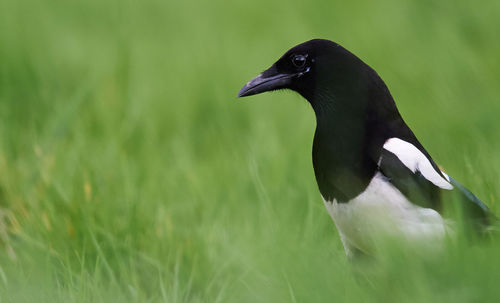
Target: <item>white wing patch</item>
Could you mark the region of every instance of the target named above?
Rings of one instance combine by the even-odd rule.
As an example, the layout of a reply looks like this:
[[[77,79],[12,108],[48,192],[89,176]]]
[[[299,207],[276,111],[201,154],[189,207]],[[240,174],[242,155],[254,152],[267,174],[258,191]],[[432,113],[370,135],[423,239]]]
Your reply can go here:
[[[414,173],[418,171],[429,181],[441,188],[450,190],[454,188],[449,182],[449,178],[447,174],[441,172],[444,176],[444,178],[437,172],[424,154],[412,144],[398,138],[390,138],[384,144],[383,148],[397,156],[400,161]]]

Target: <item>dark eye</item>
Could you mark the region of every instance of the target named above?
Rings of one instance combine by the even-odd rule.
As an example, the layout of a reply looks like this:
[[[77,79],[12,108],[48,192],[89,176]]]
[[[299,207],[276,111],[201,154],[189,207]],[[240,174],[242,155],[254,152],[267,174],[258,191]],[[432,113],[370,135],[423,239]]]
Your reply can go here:
[[[295,67],[300,68],[304,67],[304,66],[306,62],[306,56],[302,55],[294,55],[292,58],[292,62]]]

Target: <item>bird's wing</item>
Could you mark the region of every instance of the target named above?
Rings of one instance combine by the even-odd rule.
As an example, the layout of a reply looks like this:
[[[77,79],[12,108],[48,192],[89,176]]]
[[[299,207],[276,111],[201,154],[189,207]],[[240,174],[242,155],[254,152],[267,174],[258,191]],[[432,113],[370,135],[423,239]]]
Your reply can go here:
[[[490,215],[488,208],[474,195],[463,186],[443,172],[439,170],[431,158],[411,143],[398,138],[391,138],[385,142],[378,163],[378,167],[380,172],[388,178],[390,182],[414,204],[424,207],[433,209],[439,212],[443,209],[443,201],[450,200],[459,200],[464,211],[468,217],[482,221],[487,224],[487,219]]]

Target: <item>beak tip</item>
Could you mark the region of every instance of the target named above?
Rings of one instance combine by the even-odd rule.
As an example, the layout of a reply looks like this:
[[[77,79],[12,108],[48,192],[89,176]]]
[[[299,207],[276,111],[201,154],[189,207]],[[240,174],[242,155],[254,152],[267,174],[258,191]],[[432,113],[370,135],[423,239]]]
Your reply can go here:
[[[238,98],[240,98],[244,96],[244,92],[243,89],[245,88],[243,88],[238,92],[237,97]]]
[[[238,93],[237,96],[238,98],[250,96],[264,92],[286,87],[289,83],[292,76],[294,76],[290,74],[286,74],[276,73],[264,78],[262,73],[244,85]]]
[[[238,98],[244,97],[244,93],[243,89],[239,91],[237,95],[237,99]]]
[[[252,83],[253,85],[256,81],[256,80],[261,78],[261,75],[259,75],[253,79],[245,84],[240,90],[237,95],[238,98],[245,97],[251,95],[250,92],[253,86]]]

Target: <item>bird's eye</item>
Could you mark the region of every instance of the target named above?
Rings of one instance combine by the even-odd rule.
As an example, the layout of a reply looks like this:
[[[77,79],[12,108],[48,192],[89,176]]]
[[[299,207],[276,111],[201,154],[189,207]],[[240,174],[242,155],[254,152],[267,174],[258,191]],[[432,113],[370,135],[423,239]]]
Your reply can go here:
[[[304,66],[306,62],[306,56],[302,55],[294,55],[292,58],[292,62],[295,67],[300,68],[304,67]]]

